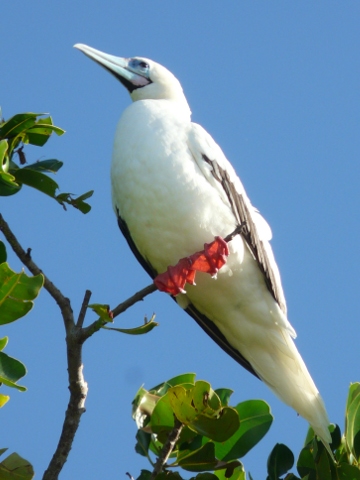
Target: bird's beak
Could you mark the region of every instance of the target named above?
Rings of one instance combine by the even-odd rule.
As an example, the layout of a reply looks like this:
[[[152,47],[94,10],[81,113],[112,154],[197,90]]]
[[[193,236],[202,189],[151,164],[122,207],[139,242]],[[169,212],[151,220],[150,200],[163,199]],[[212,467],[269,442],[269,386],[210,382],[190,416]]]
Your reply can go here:
[[[140,75],[129,69],[129,60],[125,58],[113,56],[105,53],[83,44],[75,44],[74,47],[78,49],[112,74],[127,88],[130,93],[137,88],[148,85],[151,81],[145,76]]]

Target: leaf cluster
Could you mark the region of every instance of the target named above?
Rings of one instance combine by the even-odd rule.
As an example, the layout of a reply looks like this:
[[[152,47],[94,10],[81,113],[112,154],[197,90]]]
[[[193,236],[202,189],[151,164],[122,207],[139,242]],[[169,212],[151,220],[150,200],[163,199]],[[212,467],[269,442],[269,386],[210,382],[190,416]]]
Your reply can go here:
[[[260,400],[252,400],[241,403],[234,407],[229,407],[228,402],[232,391],[227,389],[213,390],[207,382],[195,381],[195,374],[185,374],[174,378],[148,391],[141,387],[133,402],[133,416],[138,426],[136,452],[147,457],[153,466],[152,454],[160,457],[169,434],[174,427],[176,421],[180,421],[183,426],[180,436],[170,455],[171,463],[166,464],[157,479],[182,480],[180,473],[171,471],[175,467],[180,467],[187,471],[198,472],[196,480],[224,480],[228,478],[232,480],[244,480],[246,476],[244,466],[239,460],[260,441],[270,427],[272,418],[268,405]],[[332,441],[330,445],[331,454],[315,436],[311,427],[296,463],[294,453],[285,444],[276,444],[269,456],[267,463],[267,480],[360,480],[360,383],[350,384],[346,408],[345,432],[342,436],[338,425],[330,425]],[[137,480],[149,480],[154,477],[149,470],[143,470]],[[296,466],[296,474],[290,471]]]
[[[0,464],[0,480],[31,480],[34,476],[34,471],[32,465],[26,460],[16,453],[14,452],[6,457]],[[4,448],[0,450],[0,456],[8,449]]]
[[[56,193],[59,188],[58,184],[46,174],[54,174],[63,166],[63,162],[55,159],[49,159],[26,165],[27,161],[23,148],[27,144],[43,147],[52,134],[63,135],[66,131],[54,125],[51,116],[42,116],[45,114],[31,113],[14,114],[14,116],[0,124],[0,196],[9,196],[18,193],[25,184],[53,198],[66,209],[66,204],[72,205],[83,213],[88,213],[92,207],[84,201],[93,195],[93,191],[86,192],[75,199],[71,193]]]
[[[171,379],[148,391],[141,387],[133,402],[133,417],[138,425],[136,451],[149,459],[152,464],[151,454],[160,455],[169,434],[174,428],[176,420],[182,424],[181,433],[170,455],[171,461],[161,475],[172,476],[171,468],[178,467],[191,472],[198,472],[196,478],[204,480],[217,479],[245,479],[245,472],[240,459],[259,442],[269,429],[273,419],[268,405],[263,400],[253,400],[242,402],[234,407],[228,406],[232,391],[225,388],[214,390],[208,382],[195,380],[195,374],[187,373]],[[143,471],[139,478],[143,480],[151,472]]]
[[[12,270],[6,261],[7,260],[5,245],[0,241],[0,325],[4,325],[12,322],[26,315],[33,308],[33,300],[37,297],[44,282],[44,278],[42,274],[31,276],[26,275],[24,271],[17,273]],[[18,360],[4,353],[3,350],[6,346],[8,342],[8,337],[0,338],[0,385],[3,384],[9,387],[15,388],[24,392],[26,388],[16,383],[26,374],[26,368],[24,364]],[[0,394],[0,408],[11,398],[8,395]]]

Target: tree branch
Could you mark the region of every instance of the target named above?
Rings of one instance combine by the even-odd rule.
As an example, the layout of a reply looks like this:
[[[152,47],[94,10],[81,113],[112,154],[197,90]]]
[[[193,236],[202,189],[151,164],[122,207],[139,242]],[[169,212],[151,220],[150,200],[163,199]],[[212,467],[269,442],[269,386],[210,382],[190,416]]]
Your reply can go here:
[[[84,406],[88,390],[87,384],[84,379],[82,371],[83,370],[82,359],[82,344],[79,340],[81,330],[81,326],[75,326],[74,317],[70,302],[42,271],[31,258],[29,251],[26,253],[0,213],[0,229],[13,250],[20,260],[29,270],[34,275],[42,273],[44,276],[44,287],[54,299],[59,306],[63,319],[66,332],[67,359],[70,396],[60,439],[56,450],[43,477],[43,480],[56,480],[66,461],[72,446],[73,441],[80,422],[81,416],[85,410]],[[85,295],[82,308],[79,316],[78,323],[81,324],[85,316],[86,307],[91,294],[88,290]]]
[[[161,473],[179,438],[184,425],[175,416],[175,421],[174,426],[172,430],[169,434],[167,440],[162,449],[160,455],[157,460],[153,471],[151,475],[150,480],[155,480],[156,476]]]
[[[146,296],[156,291],[157,291],[157,287],[153,283],[139,291],[129,298],[120,304],[112,310],[114,318],[122,313],[132,306],[136,303],[143,300]],[[98,319],[87,327],[83,328],[81,331],[81,341],[83,342],[95,333],[101,329],[104,325],[104,320]]]
[[[83,344],[78,341],[78,336],[75,331],[66,336],[68,370],[70,397],[63,424],[63,427],[57,447],[47,469],[44,473],[43,480],[57,480],[60,473],[69,455],[80,421],[82,414],[85,413],[85,403],[88,391],[88,387],[83,375],[82,352],[82,348]]]
[[[75,435],[79,426],[81,417],[85,410],[85,403],[88,391],[88,387],[83,375],[82,348],[84,341],[103,326],[103,322],[98,320],[86,328],[82,328],[91,295],[89,289],[85,293],[82,305],[76,324],[69,299],[56,287],[31,258],[31,249],[25,251],[0,213],[0,228],[12,249],[19,259],[33,275],[43,274],[44,278],[44,287],[56,302],[60,308],[66,332],[66,341],[69,385],[70,396],[60,437],[57,447],[47,469],[44,473],[43,480],[57,480],[70,452]],[[119,315],[136,303],[158,289],[155,285],[151,284],[138,292],[128,299],[118,305],[113,311],[114,317]]]
[[[88,290],[86,290],[83,301],[81,309],[79,315],[76,325],[76,327],[82,328],[85,318],[87,312],[87,308],[89,303],[92,292]]]
[[[136,303],[142,300],[148,295],[158,290],[154,283],[152,283],[136,293],[120,304],[112,310],[113,314],[114,317],[118,316]]]

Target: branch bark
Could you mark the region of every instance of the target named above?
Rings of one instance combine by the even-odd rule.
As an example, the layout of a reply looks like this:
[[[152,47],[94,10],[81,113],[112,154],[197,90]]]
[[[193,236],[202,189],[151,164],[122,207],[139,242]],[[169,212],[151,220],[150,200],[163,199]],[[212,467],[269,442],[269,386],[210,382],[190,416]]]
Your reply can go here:
[[[175,421],[174,426],[167,439],[166,443],[165,443],[157,460],[153,471],[151,475],[150,480],[155,480],[158,474],[162,472],[165,466],[167,461],[173,450],[179,438],[184,425],[175,416]]]
[[[1,214],[0,215],[0,229],[14,252],[27,269],[34,275],[43,274],[44,278],[44,287],[59,306],[66,331],[66,343],[69,387],[70,395],[61,433],[57,447],[49,464],[43,476],[43,480],[57,480],[70,452],[82,415],[85,411],[85,403],[88,391],[88,387],[83,375],[82,352],[83,342],[103,326],[96,322],[83,329],[83,325],[91,294],[87,289],[76,324],[70,301],[51,281],[31,258],[30,249],[25,251]],[[157,289],[151,284],[117,306],[114,310],[115,317]]]

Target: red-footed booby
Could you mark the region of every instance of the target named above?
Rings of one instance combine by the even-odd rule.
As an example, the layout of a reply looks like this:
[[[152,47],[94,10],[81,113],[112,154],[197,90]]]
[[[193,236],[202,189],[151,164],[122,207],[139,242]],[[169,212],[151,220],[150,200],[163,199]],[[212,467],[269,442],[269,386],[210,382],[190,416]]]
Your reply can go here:
[[[186,292],[177,296],[176,301],[223,349],[251,373],[263,380],[276,395],[308,421],[327,447],[331,440],[328,417],[321,397],[293,341],[297,335],[287,318],[287,311],[279,271],[269,242],[272,236],[270,227],[250,201],[238,176],[218,145],[201,126],[191,122],[191,112],[179,81],[164,67],[146,58],[122,58],[109,55],[82,44],[74,46],[114,75],[128,90],[133,102],[122,114],[116,131],[111,169],[112,201],[120,228],[137,259],[153,279],[181,259],[201,250],[205,242],[211,242],[215,236],[225,237],[239,225],[243,226],[241,233],[229,243],[229,259],[214,279],[204,273],[197,274],[196,285],[186,285]]]

